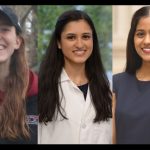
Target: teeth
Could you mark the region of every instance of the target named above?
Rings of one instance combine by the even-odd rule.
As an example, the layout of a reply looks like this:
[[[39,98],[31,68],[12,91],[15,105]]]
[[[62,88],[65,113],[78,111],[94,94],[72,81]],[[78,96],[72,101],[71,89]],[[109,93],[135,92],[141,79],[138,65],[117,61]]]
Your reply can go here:
[[[81,50],[77,50],[73,52],[76,53],[74,54],[81,55],[85,53],[84,49],[82,52],[82,50],[80,51]]]
[[[4,46],[2,45],[0,45],[0,49],[4,49]]]
[[[150,52],[150,49],[148,48],[144,48],[143,51]]]
[[[150,50],[150,49],[146,48],[143,50]]]

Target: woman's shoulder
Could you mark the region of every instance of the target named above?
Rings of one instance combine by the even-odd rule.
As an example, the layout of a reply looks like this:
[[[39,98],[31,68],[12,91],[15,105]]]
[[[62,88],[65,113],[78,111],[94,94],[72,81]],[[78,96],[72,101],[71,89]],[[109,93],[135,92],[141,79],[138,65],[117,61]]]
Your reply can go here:
[[[127,75],[127,73],[126,72],[122,72],[120,73],[114,74],[113,77],[118,78],[119,77],[123,77]]]
[[[133,76],[133,75],[130,74],[126,72],[121,72],[123,73],[118,73],[113,75],[113,81],[122,80],[127,80],[134,77]]]
[[[113,91],[115,92],[119,90],[117,89],[123,88],[129,85],[129,83],[133,82],[134,80],[134,75],[130,74],[126,72],[121,72],[123,73],[114,74],[113,77]]]
[[[30,97],[30,96],[34,96],[38,94],[38,75],[34,72],[30,70],[29,75],[29,84],[27,96]]]
[[[29,77],[29,85],[27,95],[27,99],[26,97],[27,101],[27,106],[26,104],[27,108],[27,114],[34,115],[32,114],[36,115],[38,114],[37,111],[37,101],[38,97],[37,99],[38,93],[38,78],[37,74],[30,70]]]

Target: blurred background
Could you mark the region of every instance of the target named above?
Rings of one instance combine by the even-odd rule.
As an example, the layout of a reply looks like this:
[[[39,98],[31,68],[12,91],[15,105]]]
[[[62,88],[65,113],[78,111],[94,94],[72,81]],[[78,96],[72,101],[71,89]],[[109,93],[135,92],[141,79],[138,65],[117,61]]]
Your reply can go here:
[[[40,64],[43,56],[45,53],[48,45],[58,17],[66,10],[75,9],[83,10],[88,13],[88,14],[92,19],[94,23],[97,32],[102,58],[103,63],[109,77],[110,78],[111,78],[112,70],[112,6],[98,5],[90,6],[92,5],[7,5],[10,7],[14,10],[19,17],[21,25],[22,25],[25,39],[26,41],[26,49],[28,61],[30,67],[31,69],[38,73]]]
[[[127,37],[128,35],[131,22],[132,16],[136,10],[144,6],[145,5],[119,5],[113,5],[113,30],[112,41],[113,61],[113,65],[112,70],[114,75],[115,74],[121,72],[123,72],[125,68],[126,60],[126,49]]]

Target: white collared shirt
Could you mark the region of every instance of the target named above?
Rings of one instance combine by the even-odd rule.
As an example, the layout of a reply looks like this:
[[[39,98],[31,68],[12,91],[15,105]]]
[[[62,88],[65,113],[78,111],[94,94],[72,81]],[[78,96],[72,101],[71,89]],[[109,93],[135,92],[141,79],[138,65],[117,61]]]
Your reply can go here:
[[[41,144],[111,144],[112,134],[112,120],[106,121],[101,121],[100,124],[96,123],[93,123],[93,119],[95,118],[95,111],[91,101],[91,96],[89,88],[88,88],[86,100],[85,102],[84,96],[82,92],[69,78],[67,74],[64,69],[63,69],[60,80],[60,82],[63,92],[63,96],[62,105],[65,111],[65,115],[68,119],[61,120],[61,116],[58,117],[57,121],[48,122],[46,127],[46,125],[42,123],[38,125],[38,143]]]

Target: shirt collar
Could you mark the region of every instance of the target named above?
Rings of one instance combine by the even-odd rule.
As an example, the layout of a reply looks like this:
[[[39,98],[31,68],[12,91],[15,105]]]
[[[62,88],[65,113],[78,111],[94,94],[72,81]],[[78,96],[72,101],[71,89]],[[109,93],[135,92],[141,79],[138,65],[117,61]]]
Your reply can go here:
[[[60,78],[60,82],[69,81],[70,81],[70,79],[67,74],[64,68],[63,67]]]

